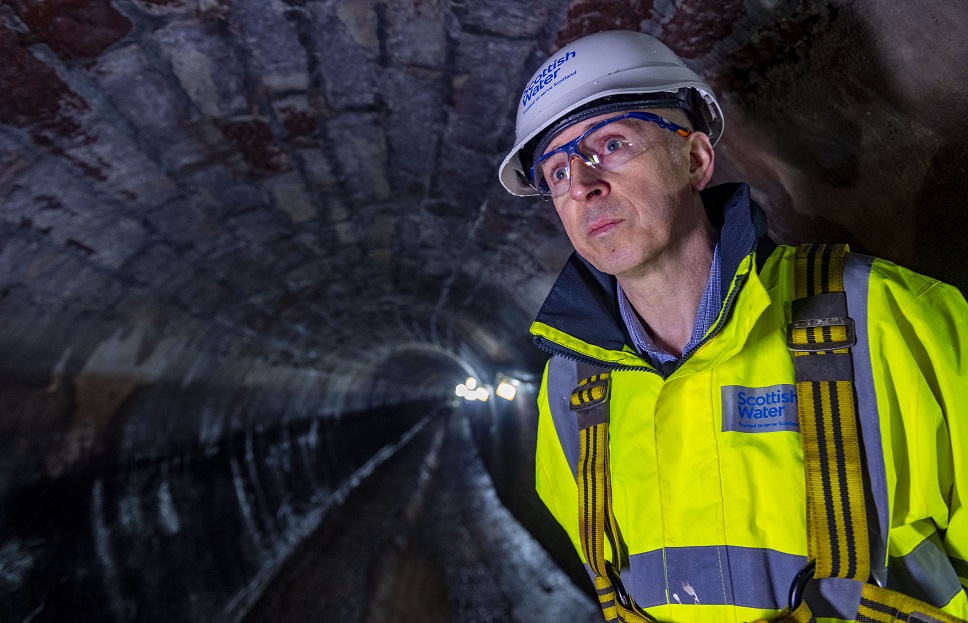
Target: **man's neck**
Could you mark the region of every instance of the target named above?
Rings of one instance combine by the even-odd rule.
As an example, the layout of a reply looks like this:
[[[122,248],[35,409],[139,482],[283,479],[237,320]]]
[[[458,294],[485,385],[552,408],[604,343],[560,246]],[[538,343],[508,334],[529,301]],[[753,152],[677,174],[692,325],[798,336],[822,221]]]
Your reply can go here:
[[[709,277],[715,243],[715,231],[707,224],[705,228],[700,228],[677,247],[670,250],[634,276],[618,276],[618,280],[627,298],[657,346],[679,358],[691,338],[699,305]]]

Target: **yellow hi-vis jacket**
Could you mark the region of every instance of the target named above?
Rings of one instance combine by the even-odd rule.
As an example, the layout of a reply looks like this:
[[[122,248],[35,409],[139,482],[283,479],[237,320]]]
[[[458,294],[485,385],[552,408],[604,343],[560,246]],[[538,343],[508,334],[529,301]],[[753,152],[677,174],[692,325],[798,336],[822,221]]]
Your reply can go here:
[[[573,254],[530,329],[538,346],[552,353],[540,390],[536,470],[537,492],[580,552],[576,477],[579,446],[577,423],[567,404],[577,383],[576,360],[611,369],[610,442],[614,513],[630,558],[620,577],[634,601],[660,622],[740,622],[772,617],[787,604],[792,579],[807,562],[805,485],[792,356],[786,341],[794,289],[794,249],[770,242],[762,212],[751,200],[746,185],[729,185],[707,190],[702,197],[720,236],[724,298],[719,318],[702,341],[674,370],[657,370],[634,352],[617,307],[615,281]],[[849,314],[855,320],[857,343],[852,349],[863,460],[873,581],[928,602],[961,619],[968,616],[968,444],[968,306],[957,289],[878,259],[849,253],[844,272]],[[805,599],[819,621],[853,621],[858,613],[859,583],[827,578],[808,584]]]

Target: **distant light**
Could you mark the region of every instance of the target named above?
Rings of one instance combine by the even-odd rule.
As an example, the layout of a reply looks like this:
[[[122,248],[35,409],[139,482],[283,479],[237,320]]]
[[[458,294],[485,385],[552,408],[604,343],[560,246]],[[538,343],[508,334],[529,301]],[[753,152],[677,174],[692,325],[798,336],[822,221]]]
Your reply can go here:
[[[489,397],[489,391],[483,386],[478,386],[476,379],[469,377],[466,383],[458,384],[455,389],[455,394],[469,401],[487,401]]]
[[[510,401],[514,399],[516,394],[517,388],[512,384],[507,381],[502,381],[495,390],[496,395],[506,400]]]

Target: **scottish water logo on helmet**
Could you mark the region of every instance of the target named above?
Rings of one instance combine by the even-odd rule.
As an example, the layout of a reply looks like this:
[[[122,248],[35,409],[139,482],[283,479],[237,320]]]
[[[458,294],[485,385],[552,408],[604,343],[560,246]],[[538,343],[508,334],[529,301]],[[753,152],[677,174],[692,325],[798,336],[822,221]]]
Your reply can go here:
[[[518,103],[515,144],[500,167],[499,176],[504,187],[514,195],[533,195],[538,193],[529,183],[526,168],[530,168],[531,153],[523,154],[521,149],[573,111],[615,96],[656,95],[645,99],[662,101],[657,107],[678,107],[687,111],[695,121],[699,130],[708,134],[712,143],[716,143],[723,132],[723,116],[712,89],[665,45],[649,35],[628,31],[607,31],[584,37],[564,47],[542,64],[527,82]]]
[[[577,53],[571,50],[552,60],[534,76],[524,90],[520,105],[526,112],[537,103],[539,98],[568,79],[575,77],[578,73],[576,69],[559,77],[568,60],[575,58]]]

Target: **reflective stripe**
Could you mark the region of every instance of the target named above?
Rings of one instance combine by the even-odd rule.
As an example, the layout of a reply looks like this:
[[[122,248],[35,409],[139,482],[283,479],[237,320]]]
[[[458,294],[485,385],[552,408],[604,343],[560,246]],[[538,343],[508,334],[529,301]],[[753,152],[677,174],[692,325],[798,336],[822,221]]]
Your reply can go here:
[[[868,331],[868,294],[870,273],[874,258],[865,255],[850,253],[845,257],[844,270],[844,288],[847,294],[848,312],[854,321],[856,342],[852,349],[857,410],[863,444],[865,464],[864,479],[869,540],[871,573],[883,584],[887,581],[886,561],[889,524],[887,482],[881,441],[880,422],[874,386]]]
[[[705,605],[732,605],[764,609],[781,609],[786,605],[791,580],[806,562],[806,558],[773,550],[728,546],[669,548],[631,555],[629,568],[623,572],[622,579],[636,603],[642,607],[650,608],[677,602],[689,604],[696,600]],[[939,535],[933,534],[907,556],[890,560],[890,587],[937,606],[945,606],[961,589],[961,585],[943,549]],[[808,583],[804,597],[815,616],[854,620],[862,583],[838,578],[828,578]]]
[[[577,478],[577,469],[579,453],[579,439],[577,422],[574,414],[569,407],[570,398],[572,392],[578,384],[576,363],[562,357],[554,356],[549,360],[547,376],[547,386],[548,400],[552,418],[558,439],[572,473]]]
[[[630,568],[622,573],[622,580],[638,605],[646,608],[678,602],[692,604],[697,598],[701,604],[718,605],[733,605],[764,609],[781,609],[786,605],[791,580],[806,563],[806,557],[789,554],[773,550],[731,546],[705,546],[695,547],[669,548],[631,555],[629,560]]]
[[[888,566],[889,571],[887,587],[938,607],[942,607],[949,603],[962,589],[958,575],[944,548],[940,535],[936,531],[919,544],[906,556],[890,559]]]
[[[861,596],[862,582],[840,578],[825,578],[808,583],[804,593],[805,600],[816,617],[840,619],[851,621],[855,619]]]

